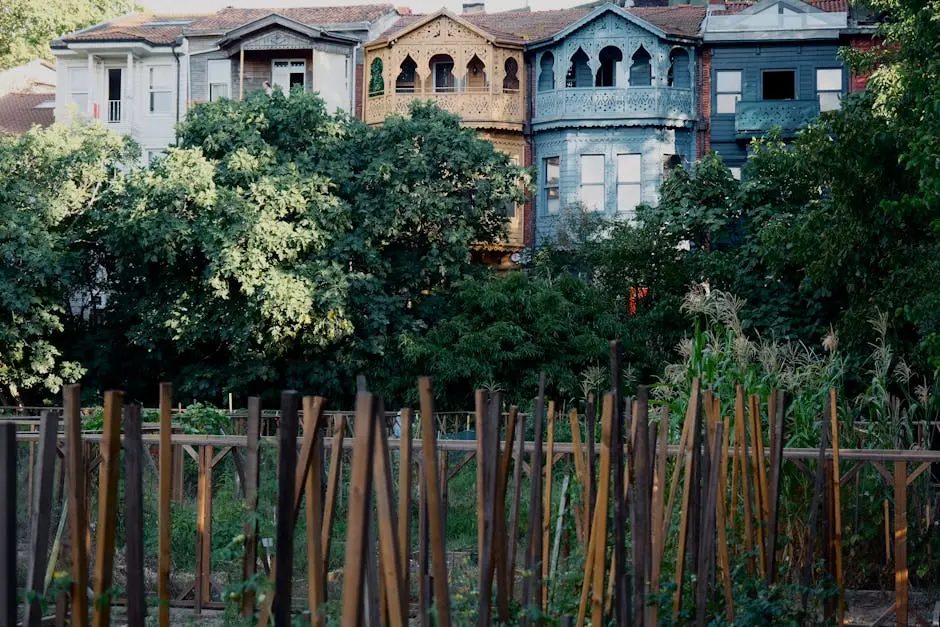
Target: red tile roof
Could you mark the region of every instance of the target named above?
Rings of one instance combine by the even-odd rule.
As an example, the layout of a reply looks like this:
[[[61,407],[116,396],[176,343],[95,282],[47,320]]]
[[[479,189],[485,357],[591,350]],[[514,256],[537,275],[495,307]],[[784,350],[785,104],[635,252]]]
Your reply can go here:
[[[172,44],[183,34],[222,34],[228,31],[251,23],[273,13],[278,13],[290,19],[312,26],[362,22],[370,22],[395,11],[392,4],[370,4],[351,6],[274,8],[225,8],[213,13],[185,14],[166,14],[132,13],[62,37],[52,45],[77,41],[116,41],[139,40],[158,45]]]
[[[37,109],[36,105],[55,100],[54,94],[46,93],[17,93],[13,92],[0,96],[0,133],[22,134],[31,129],[33,125],[48,126],[54,122],[54,109],[50,107]]]
[[[804,2],[825,12],[848,12],[848,0],[803,0]],[[726,15],[738,13],[747,9],[757,3],[757,0],[752,1],[746,0],[736,0],[729,2],[724,2],[724,10],[714,10],[711,15]]]
[[[322,25],[373,21],[396,10],[392,4],[365,4],[363,5],[323,7],[263,8],[224,8],[193,23],[186,28],[187,32],[197,33],[224,32],[249,24],[266,16],[275,13],[306,25]]]
[[[464,14],[459,17],[500,40],[519,43],[531,42],[549,38],[593,12],[589,7],[558,10],[532,11],[523,10],[489,13]],[[662,7],[633,7],[626,10],[671,35],[691,37],[697,36],[706,11],[705,7],[684,5]],[[391,37],[429,16],[426,15],[407,15],[400,18],[394,25],[381,35],[379,39]]]

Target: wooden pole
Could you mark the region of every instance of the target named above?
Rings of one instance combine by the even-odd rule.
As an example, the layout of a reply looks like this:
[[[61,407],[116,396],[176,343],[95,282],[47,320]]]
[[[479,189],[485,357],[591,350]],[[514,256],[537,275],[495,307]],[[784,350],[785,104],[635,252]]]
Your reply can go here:
[[[670,421],[668,408],[663,408],[660,419],[657,441],[659,449],[651,451],[656,455],[651,517],[652,533],[652,547],[649,591],[653,594],[659,594],[662,563],[669,523],[664,517],[669,426]],[[658,605],[654,604],[650,608],[650,625],[658,625]]]
[[[754,562],[753,558],[754,546],[754,536],[752,516],[752,510],[753,504],[751,486],[752,475],[745,417],[743,386],[739,383],[736,387],[735,420],[736,442],[740,456],[739,467],[742,476],[743,496],[742,502],[744,513],[745,539],[745,547],[748,555],[747,562],[748,574],[753,575],[754,571]]]
[[[715,549],[716,503],[718,495],[719,475],[722,465],[718,457],[722,449],[724,423],[716,423],[715,428],[715,434],[711,446],[706,498],[704,504],[705,510],[703,518],[701,551],[699,556],[698,575],[696,594],[696,624],[700,627],[704,627],[706,623],[706,605],[709,583],[714,566]]]
[[[524,611],[528,612],[532,601],[540,605],[541,572],[539,555],[542,548],[542,484],[542,440],[544,412],[544,393],[546,378],[544,372],[540,374],[539,392],[534,404],[534,438],[535,446],[530,456],[530,491],[528,531],[527,538],[528,544],[525,560],[526,574],[523,581],[522,603]],[[523,617],[523,625],[529,625],[528,617]]]
[[[172,442],[172,384],[164,381],[159,387],[160,431],[159,464],[158,547],[158,615],[159,627],[170,627],[170,569],[171,553],[170,534],[172,522],[171,515],[173,447]]]
[[[612,571],[614,616],[617,624],[626,624],[630,619],[630,607],[632,603],[627,574],[626,531],[628,523],[626,474],[629,468],[625,462],[623,442],[625,438],[623,396],[621,392],[621,368],[622,352],[619,340],[615,340],[610,343],[610,359],[611,389],[613,405],[613,418],[611,441],[611,458],[614,488],[613,497],[613,515],[614,519]],[[647,520],[650,514],[648,508],[644,513]],[[648,543],[648,536],[641,541]],[[628,443],[628,449],[635,445]]]
[[[42,620],[42,612],[41,601],[44,596],[44,580],[48,557],[52,502],[55,476],[56,444],[58,425],[58,415],[52,412],[44,412],[40,426],[40,438],[36,457],[32,501],[30,505],[29,527],[30,532],[27,581],[27,596],[24,625],[31,627],[40,627]]]
[[[569,419],[572,436],[573,455],[577,479],[581,486],[584,503],[580,513],[575,512],[577,525],[578,541],[582,543],[585,542],[585,536],[589,531],[590,522],[587,516],[588,508],[589,482],[585,465],[584,452],[580,430],[579,418],[577,409],[571,408],[569,415]]]
[[[244,79],[245,57],[245,52],[244,47],[240,46],[239,55],[239,100],[244,99]]]
[[[716,502],[716,522],[718,538],[717,548],[719,561],[722,572],[722,580],[724,591],[726,607],[726,616],[729,623],[734,623],[734,607],[731,577],[731,568],[728,550],[726,501],[727,497],[726,491],[729,449],[729,441],[731,425],[730,419],[726,418],[723,422],[718,492]]]
[[[322,480],[323,458],[322,417],[318,403],[322,408],[322,398],[306,396],[303,398],[304,436],[304,444],[309,440],[314,440],[311,447],[309,469],[304,479],[305,494],[308,594],[308,600],[311,616],[311,626],[322,627],[325,623],[325,618],[321,613],[321,607],[325,600],[326,583],[324,579],[321,537],[322,523]],[[302,474],[298,467],[298,475]]]
[[[307,478],[312,471],[316,447],[322,443],[319,437],[320,426],[323,418],[322,410],[326,399],[320,397],[306,396],[302,398],[304,421],[304,437],[299,458],[296,459],[296,475],[294,479],[293,510],[290,524],[295,525],[299,514],[301,501],[306,490]],[[308,416],[313,418],[308,426]],[[308,433],[311,437],[306,437]]]
[[[689,517],[696,514],[690,511],[691,493],[699,488],[693,484],[694,449],[686,454],[683,490],[682,498],[679,535],[677,548],[676,579],[676,589],[673,604],[673,622],[677,620],[681,607],[685,568],[685,555],[689,529]],[[693,383],[686,419],[688,422],[691,414],[691,421],[688,439],[694,446],[697,441],[696,434],[700,430],[701,412],[701,394],[699,393],[698,380],[696,379]]]
[[[110,623],[110,607],[112,595],[113,560],[115,547],[116,523],[120,455],[121,417],[123,402],[123,391],[106,391],[104,403],[104,427],[102,444],[100,450],[102,460],[99,472],[99,504],[97,526],[94,597],[95,601],[92,622],[93,627],[108,627]]]
[[[908,582],[907,551],[907,538],[908,534],[907,521],[907,463],[902,461],[896,461],[894,467],[895,533],[894,532],[895,562],[896,614],[896,623],[898,627],[906,627],[908,623]]]
[[[513,599],[515,586],[515,569],[517,554],[521,493],[521,489],[525,426],[525,415],[521,414],[518,420],[516,442],[516,451],[514,456],[513,479],[513,493],[510,508],[510,527],[508,540],[507,569],[508,599]]]
[[[126,557],[127,572],[126,577],[126,617],[129,625],[143,625],[146,620],[146,601],[144,585],[144,540],[143,533],[144,525],[143,506],[142,463],[143,449],[141,427],[141,405],[133,404],[127,406],[125,414],[125,488],[124,492]]]
[[[0,627],[17,627],[17,610],[18,604],[16,591],[17,587],[16,568],[17,560],[16,540],[17,532],[16,507],[7,506],[0,513]],[[16,426],[11,423],[0,423],[0,488],[9,503],[16,503],[16,471],[17,463]]]
[[[634,585],[633,614],[634,624],[639,625],[650,623],[651,616],[646,605],[646,601],[649,590],[651,569],[652,537],[651,499],[652,489],[650,438],[648,407],[648,388],[644,385],[638,386],[636,409],[633,413],[633,423],[636,427],[636,436],[634,446],[633,466],[634,470],[632,516],[634,523],[632,544],[634,560]],[[618,570],[625,571],[625,566],[618,566]],[[624,594],[632,593],[625,589]]]
[[[477,537],[478,543],[477,550],[478,560],[482,560],[484,549],[484,515],[485,505],[484,476],[483,450],[484,444],[483,431],[488,395],[486,389],[477,389],[474,397],[475,405],[475,427],[476,449],[476,477],[477,499]]]
[[[88,627],[88,549],[86,542],[88,525],[85,492],[85,473],[83,444],[81,439],[80,388],[77,384],[65,385],[63,391],[64,412],[66,424],[68,476],[69,487],[68,494],[68,503],[71,518],[70,525],[71,572],[73,582],[71,587],[72,621],[73,627]],[[0,606],[4,605],[0,598]]]
[[[194,615],[201,615],[204,604],[211,599],[211,556],[212,496],[211,491],[213,471],[212,467],[213,449],[211,445],[199,446],[198,456],[197,511],[195,578],[195,586]]]
[[[428,509],[428,520],[434,591],[437,610],[437,627],[449,627],[451,623],[450,616],[450,604],[447,577],[446,552],[441,498],[440,479],[438,472],[436,434],[434,423],[433,394],[430,378],[422,377],[419,381],[419,391],[421,406],[423,453]]]
[[[296,468],[297,464],[298,394],[294,391],[283,391],[281,397],[281,412],[278,430],[278,487],[276,545],[275,590],[273,610],[275,627],[289,627],[291,620],[292,581],[293,561],[293,531],[295,510]]]
[[[406,627],[408,623],[408,594],[403,584],[404,580],[403,571],[406,567],[401,561],[401,550],[398,543],[396,514],[388,443],[382,403],[378,402],[374,404],[374,437],[372,466],[378,516],[378,522],[380,561],[387,605],[386,625],[390,627]]]
[[[769,415],[773,417],[772,423],[773,433],[772,441],[769,495],[770,513],[768,523],[767,543],[768,575],[768,582],[772,584],[776,582],[777,570],[777,539],[779,519],[780,486],[782,471],[782,458],[786,402],[786,394],[782,391],[772,390],[768,408]]]
[[[261,402],[259,397],[249,397],[248,402],[247,421],[246,425],[247,441],[245,461],[246,470],[245,483],[245,507],[249,520],[245,525],[245,547],[242,571],[243,581],[251,581],[255,577],[257,558],[257,540],[258,526],[257,521],[253,519],[257,508],[260,464],[259,463],[259,445],[261,410]],[[255,605],[255,595],[253,590],[249,589],[243,593],[242,604],[242,617],[253,617]]]
[[[602,437],[600,453],[600,473],[596,511],[596,518],[592,536],[596,533],[597,541],[594,547],[594,552],[592,610],[592,625],[603,625],[604,591],[604,581],[606,557],[609,491],[611,467],[611,456],[612,428],[614,420],[614,396],[609,393],[604,396],[602,427]]]
[[[399,548],[401,552],[401,563],[403,567],[403,586],[406,594],[410,595],[409,578],[410,566],[410,527],[412,503],[412,481],[411,483],[413,461],[412,456],[412,431],[413,413],[410,408],[403,408],[400,412],[401,419],[400,430],[401,447],[399,461],[398,532]]]
[[[363,623],[363,589],[367,559],[366,550],[368,538],[369,507],[372,476],[373,441],[375,436],[374,405],[374,396],[365,392],[357,393],[354,449],[352,460],[352,473],[349,486],[350,493],[347,520],[347,539],[346,543],[342,606],[342,627],[360,627]]]
[[[843,566],[842,562],[843,552],[841,508],[841,485],[839,455],[839,441],[837,396],[835,388],[831,388],[830,395],[831,429],[832,429],[831,444],[833,455],[833,489],[834,529],[835,573],[838,592],[837,620],[839,625],[844,625],[844,611]]]
[[[554,426],[555,408],[554,401],[548,401],[548,429],[546,455],[544,474],[544,488],[541,561],[542,578],[541,607],[547,609],[549,589],[550,555],[552,507],[553,471],[554,437]],[[538,469],[533,469],[534,473]]]
[[[508,547],[506,511],[506,497],[512,452],[515,439],[515,430],[518,417],[518,408],[514,406],[510,408],[507,418],[505,449],[502,454],[497,482],[495,545],[496,556],[496,579],[497,599],[500,623],[506,624],[509,620],[509,606],[512,574],[509,570],[507,551]],[[497,421],[501,409],[498,405],[495,409]]]
[[[482,455],[478,456],[478,466],[483,468],[481,488],[484,500],[484,510],[482,536],[483,551],[479,558],[479,597],[477,618],[480,624],[488,625],[492,623],[492,586],[495,561],[495,548],[496,518],[499,508],[497,502],[498,494],[497,477],[500,454],[499,447],[500,416],[502,403],[501,395],[497,392],[488,396],[478,438],[482,440]]]
[[[345,417],[341,415],[335,419],[331,450],[330,465],[328,473],[326,498],[324,508],[324,518],[322,526],[321,541],[323,557],[323,582],[327,581],[331,547],[332,532],[339,495],[341,489],[340,480],[345,432]],[[323,599],[327,599],[325,593]]]

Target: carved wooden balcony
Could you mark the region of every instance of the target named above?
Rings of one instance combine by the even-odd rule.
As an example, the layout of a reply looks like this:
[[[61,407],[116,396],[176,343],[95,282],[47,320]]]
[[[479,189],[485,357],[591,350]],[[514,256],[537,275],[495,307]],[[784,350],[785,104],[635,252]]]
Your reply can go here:
[[[797,131],[807,125],[808,122],[819,115],[819,103],[815,100],[772,100],[746,101],[742,100],[737,103],[735,118],[735,131],[739,138],[748,138],[752,136],[764,134],[775,126],[780,127],[784,138],[795,137]]]
[[[390,114],[408,115],[410,103],[416,100],[433,102],[442,109],[460,117],[463,123],[470,127],[510,130],[520,130],[524,121],[524,101],[521,91],[512,91],[492,92],[485,90],[467,90],[457,91],[397,91],[369,95],[366,103],[365,122],[369,124],[380,124]]]
[[[695,101],[693,91],[689,89],[661,86],[645,87],[603,88],[567,88],[540,92],[536,94],[533,126],[550,127],[557,123],[573,121],[606,121],[614,120],[620,123],[636,120],[637,124],[648,125],[651,121],[684,123],[695,120]]]

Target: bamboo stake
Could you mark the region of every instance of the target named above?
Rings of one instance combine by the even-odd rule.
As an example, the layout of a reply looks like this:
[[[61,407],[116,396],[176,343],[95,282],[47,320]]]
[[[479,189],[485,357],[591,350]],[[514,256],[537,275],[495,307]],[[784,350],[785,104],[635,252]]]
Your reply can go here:
[[[573,450],[573,455],[577,479],[580,483],[585,500],[584,505],[581,512],[575,514],[578,540],[582,544],[585,540],[584,536],[589,526],[589,522],[587,519],[587,513],[589,509],[587,502],[587,498],[589,493],[589,482],[586,473],[583,445],[580,430],[579,419],[577,409],[572,408],[569,413],[569,419],[572,436]]]
[[[484,487],[484,465],[483,461],[484,453],[483,449],[484,443],[483,434],[487,400],[488,396],[487,391],[483,389],[477,389],[474,396],[476,440],[476,478],[477,500],[477,536],[478,542],[477,551],[478,559],[482,557],[485,550],[484,543],[484,512],[486,505]]]
[[[401,563],[403,567],[403,586],[406,592],[410,590],[409,586],[410,538],[410,526],[412,498],[412,486],[411,482],[413,461],[412,456],[412,431],[413,413],[410,408],[404,408],[400,410],[401,419],[400,430],[401,443],[399,461],[398,533],[399,548],[401,552]]]
[[[85,471],[81,431],[80,400],[80,389],[77,383],[63,387],[64,413],[66,421],[68,477],[69,486],[68,495],[69,510],[72,512],[70,530],[71,560],[71,574],[73,581],[71,588],[72,620],[73,627],[88,627],[88,549],[86,543],[86,534],[88,527],[85,491]]]
[[[505,624],[509,622],[509,602],[511,594],[511,580],[514,574],[509,571],[507,550],[508,546],[506,512],[506,497],[509,474],[509,468],[515,436],[515,431],[518,414],[518,407],[512,406],[507,416],[505,449],[500,460],[500,467],[497,482],[495,546],[496,554],[496,574],[497,600],[499,611],[499,621]]]
[[[93,627],[108,627],[110,623],[110,609],[116,529],[116,514],[118,491],[120,456],[121,412],[123,404],[123,393],[119,391],[107,391],[105,395],[104,408],[104,427],[102,444],[100,450],[102,461],[99,473],[99,506],[97,528],[94,595],[95,601],[92,622]]]
[[[751,466],[747,435],[747,429],[745,423],[744,392],[742,384],[738,384],[736,388],[735,421],[736,440],[739,444],[739,451],[740,455],[739,468],[741,473],[743,490],[743,497],[742,502],[744,515],[745,537],[745,545],[748,556],[747,565],[749,575],[754,575],[754,535],[752,517],[751,475]]]
[[[658,436],[658,451],[653,451],[656,456],[653,491],[652,496],[652,544],[650,590],[652,594],[658,595],[660,587],[661,570],[665,546],[665,541],[668,531],[666,527],[669,523],[664,518],[667,459],[669,427],[669,413],[668,408],[663,408],[660,417]],[[653,626],[658,624],[658,605],[654,604],[650,608],[650,622]]]
[[[553,400],[548,402],[548,423],[544,486],[544,502],[542,528],[542,545],[541,559],[542,578],[541,607],[547,610],[550,582],[549,578],[550,570],[550,560],[552,504],[553,474],[554,434],[555,405]]]
[[[250,581],[256,574],[258,522],[252,518],[257,510],[258,498],[259,471],[260,467],[258,443],[261,425],[261,402],[259,397],[249,397],[246,429],[246,449],[245,508],[249,519],[244,528],[245,538],[245,548],[243,558],[243,580]],[[254,615],[255,595],[253,590],[249,589],[244,592],[242,602],[242,617],[250,617]],[[169,426],[169,409],[172,403],[167,387],[166,405],[167,411],[167,423]],[[161,445],[161,478],[163,471],[163,449]],[[167,621],[169,621],[169,607],[167,602]],[[161,413],[165,404],[161,399]],[[167,547],[169,547],[169,538],[167,538]]]
[[[369,519],[370,495],[372,478],[373,452],[375,432],[374,409],[374,396],[365,392],[357,393],[356,411],[356,431],[352,461],[352,471],[349,487],[350,494],[347,518],[347,538],[345,554],[342,606],[342,627],[360,627],[363,623],[363,599]]]
[[[164,381],[159,387],[160,422],[158,527],[159,531],[158,586],[158,617],[159,627],[170,627],[170,592],[169,585],[171,553],[170,534],[172,522],[171,517],[172,482],[172,384]]]
[[[143,508],[142,459],[144,453],[142,441],[141,414],[141,406],[134,404],[127,407],[125,413],[125,436],[124,440],[125,458],[125,487],[124,494],[125,516],[125,554],[127,570],[126,579],[126,618],[129,625],[144,625],[147,616],[144,580],[144,540],[143,536],[144,522]]]
[[[673,621],[676,621],[681,607],[685,568],[685,554],[690,513],[689,508],[692,490],[698,487],[693,485],[693,461],[694,451],[686,453],[685,462],[685,469],[680,522],[679,538],[677,547],[676,582],[676,590],[673,603]],[[692,417],[688,440],[694,442],[701,418],[701,398],[697,378],[693,383],[686,420],[689,421],[689,413]]]
[[[525,426],[525,415],[520,415],[517,427],[518,431],[516,442],[516,448],[513,472],[513,491],[510,514],[510,531],[508,537],[509,544],[507,556],[507,573],[508,595],[509,599],[514,599],[515,577],[515,569],[517,554],[522,473]]]
[[[731,576],[731,570],[728,549],[728,543],[726,523],[726,501],[727,495],[726,491],[730,426],[730,420],[726,418],[723,423],[720,465],[718,493],[717,502],[716,521],[718,537],[718,557],[722,575],[727,613],[727,618],[730,624],[734,622],[734,609]]]
[[[895,484],[894,488],[895,506],[895,563],[896,613],[896,623],[898,627],[906,627],[908,623],[908,587],[907,544],[908,531],[907,524],[907,462],[897,461],[894,465],[894,476]]]
[[[42,621],[42,610],[40,601],[43,591],[51,526],[51,511],[55,476],[56,444],[58,425],[58,415],[48,411],[43,413],[40,426],[40,438],[37,450],[32,499],[29,505],[29,544],[28,567],[26,586],[34,594],[26,596],[24,625],[30,627],[39,627]]]
[[[883,502],[884,529],[885,549],[885,566],[889,568],[892,555],[891,544],[890,517],[889,502],[890,500],[886,499]]]
[[[430,379],[422,376],[419,380],[419,389],[421,408],[423,449],[428,508],[428,521],[430,537],[434,591],[437,610],[437,626],[442,627],[449,627],[451,623],[450,616],[450,605],[448,585],[441,494],[436,453],[436,434],[434,426],[433,393]]]
[[[598,497],[596,509],[596,523],[592,532],[597,534],[597,540],[594,553],[592,611],[592,625],[601,625],[603,620],[604,596],[604,580],[606,557],[609,495],[611,467],[611,440],[614,409],[614,397],[609,393],[604,396],[602,426],[602,438],[600,452],[600,473],[598,489]]]
[[[767,580],[767,557],[765,547],[765,525],[768,518],[767,495],[767,482],[763,449],[763,444],[759,402],[759,396],[751,395],[749,401],[749,415],[750,419],[752,444],[754,449],[754,461],[753,465],[756,505],[755,509],[758,516],[758,523],[756,527],[760,575]]]
[[[477,618],[480,624],[492,624],[492,583],[493,583],[496,519],[498,509],[497,498],[498,490],[497,477],[500,458],[499,447],[500,415],[502,404],[501,395],[495,391],[487,400],[482,429],[479,435],[483,440],[482,455],[478,461],[483,469],[481,487],[484,495],[483,539],[484,552],[480,555],[479,568],[479,594]]]
[[[535,446],[530,457],[530,486],[529,519],[527,539],[528,545],[525,557],[525,566],[526,574],[523,581],[522,606],[528,611],[531,602],[540,607],[541,595],[541,569],[542,529],[542,456],[543,452],[542,445],[544,409],[544,392],[546,379],[545,374],[540,373],[539,391],[534,404],[534,436]],[[530,624],[527,616],[523,618],[523,626]]]
[[[570,481],[570,475],[566,474],[563,481],[560,501],[559,512],[556,522],[556,528],[551,557],[551,567],[549,573],[549,579],[554,579],[557,569],[558,560],[560,549],[562,533],[562,528],[567,501],[567,493]]]
[[[838,590],[838,625],[844,625],[844,611],[843,566],[842,562],[843,552],[841,510],[841,487],[839,453],[838,412],[836,390],[831,387],[830,394],[831,428],[832,429],[831,444],[833,455],[833,483],[834,499],[833,503],[835,519],[834,540],[836,576],[836,583]]]
[[[325,617],[321,615],[321,607],[325,600],[326,583],[324,579],[321,536],[322,522],[322,479],[323,457],[322,424],[322,398],[306,396],[302,398],[304,423],[303,430],[305,446],[308,440],[312,440],[309,457],[309,469],[304,479],[305,491],[306,539],[308,582],[308,599],[312,627],[322,627],[325,623]],[[297,468],[298,478],[303,476],[302,468]]]
[[[330,558],[332,533],[340,488],[340,480],[345,432],[345,416],[341,415],[335,419],[330,459],[330,465],[328,473],[326,498],[324,508],[324,519],[322,525],[321,541],[323,564],[323,581],[326,583]],[[326,593],[323,598],[326,600]]]

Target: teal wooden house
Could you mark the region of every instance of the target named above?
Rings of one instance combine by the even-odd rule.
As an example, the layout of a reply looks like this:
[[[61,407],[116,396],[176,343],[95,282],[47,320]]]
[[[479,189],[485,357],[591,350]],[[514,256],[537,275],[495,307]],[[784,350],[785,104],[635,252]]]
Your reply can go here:
[[[717,151],[737,176],[746,159],[749,141],[756,136],[761,136],[774,127],[779,127],[788,140],[821,112],[839,108],[842,95],[848,91],[850,75],[839,55],[840,46],[847,45],[848,8],[846,0],[762,0],[753,4],[728,3],[724,5],[712,5],[703,32],[707,78],[703,83],[702,96],[710,129],[704,149]]]
[[[535,199],[535,243],[553,240],[565,225],[564,214],[578,208],[615,219],[631,219],[639,203],[657,203],[659,188],[669,167],[696,159],[696,126],[699,110],[697,55],[705,7],[685,6],[625,9],[612,4],[603,4],[550,38],[527,45],[527,58],[530,69],[531,133],[538,186]]]

